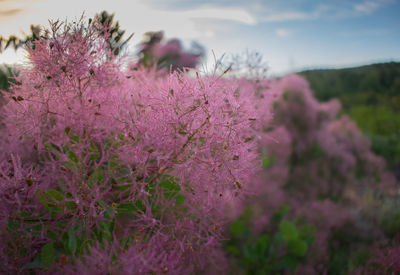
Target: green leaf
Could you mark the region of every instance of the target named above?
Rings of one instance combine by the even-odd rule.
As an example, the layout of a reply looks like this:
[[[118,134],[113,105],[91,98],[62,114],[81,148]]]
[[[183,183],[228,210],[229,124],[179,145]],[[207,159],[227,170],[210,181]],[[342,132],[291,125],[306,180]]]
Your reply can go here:
[[[38,200],[44,207],[48,209],[59,210],[61,210],[57,208],[61,207],[59,202],[63,201],[65,198],[61,193],[56,190],[52,189],[44,191],[41,191],[37,190],[35,194]]]
[[[280,227],[280,231],[282,234],[283,239],[285,242],[289,242],[289,241],[298,239],[299,235],[297,230],[295,226],[292,222],[285,220],[283,220],[280,224],[279,229]]]
[[[63,164],[71,171],[73,171],[75,168],[75,163],[70,161],[64,161]]]
[[[314,242],[315,238],[315,229],[313,225],[307,224],[299,228],[299,235],[302,240],[306,241],[306,242],[309,246]]]
[[[272,158],[268,157],[264,157],[262,160],[262,167],[263,169],[267,169],[273,166],[274,162],[274,160]]]
[[[58,236],[59,236],[57,231],[47,230],[47,238],[48,236],[51,240],[56,241],[58,240]]]
[[[130,203],[121,203],[123,204],[119,204],[117,208],[117,213],[121,214],[122,213],[131,213],[137,210],[137,208],[134,204]]]
[[[237,221],[232,222],[230,227],[230,231],[235,237],[239,237],[246,231],[246,227],[245,224],[240,221],[236,220]]]
[[[299,259],[291,255],[285,255],[278,264],[280,267],[280,269],[285,268],[283,269],[287,269],[291,271],[294,271],[297,267],[299,263]]]
[[[63,195],[64,194],[62,194],[56,190],[52,189],[50,189],[45,192],[49,197],[58,201],[63,201],[65,199]]]
[[[85,240],[84,240],[80,248],[80,251],[79,251],[81,255],[84,254],[90,253],[89,252],[89,247],[93,245],[94,241],[91,239],[87,239]]]
[[[70,210],[72,210],[76,209],[76,203],[72,201],[66,201],[65,204],[66,208]]]
[[[304,241],[299,239],[296,239],[289,241],[287,247],[288,251],[296,255],[297,256],[305,256],[306,253],[308,248],[307,243]]]
[[[11,231],[15,231],[19,229],[20,226],[19,223],[11,219],[9,219],[8,222],[8,227]]]
[[[69,151],[68,154],[68,158],[72,161],[76,163],[78,163],[79,160],[77,156],[73,151]]]
[[[269,246],[269,239],[268,235],[264,234],[262,234],[258,239],[256,244],[256,248],[258,255],[259,256],[264,257],[262,256],[266,256]]]
[[[100,158],[100,151],[96,144],[92,143],[91,143],[88,152],[89,150],[90,156],[90,160],[95,160],[99,158]]]
[[[186,199],[186,197],[180,194],[178,194],[175,199],[176,199],[176,206],[178,206],[184,203]]]
[[[279,207],[279,212],[281,215],[285,215],[290,211],[290,207],[286,204],[283,205]]]
[[[109,161],[108,164],[108,166],[110,170],[117,166],[117,163],[113,161]]]
[[[74,135],[70,135],[70,139],[72,143],[79,143],[79,136]]]
[[[103,183],[104,179],[104,171],[102,167],[100,166],[99,165],[89,177],[89,181],[92,183]]]
[[[71,227],[68,231],[68,247],[72,254],[75,254],[77,246],[77,241],[75,233]]]
[[[25,265],[24,268],[31,269],[42,268],[43,266],[41,262],[41,259],[39,254],[37,257],[35,257],[33,261]]]
[[[42,247],[41,254],[41,262],[43,266],[48,267],[54,263],[55,262],[54,253],[54,247],[53,243],[47,243]]]
[[[143,212],[147,211],[146,210],[146,207],[144,203],[140,200],[137,200],[135,203],[136,207]]]
[[[112,236],[113,224],[112,222],[104,222],[100,224],[101,232],[101,237],[106,239],[106,240],[110,241],[112,240]]]
[[[50,151],[54,151],[60,153],[61,151],[57,145],[53,144],[46,144],[44,145],[46,149]]]
[[[225,248],[231,253],[236,256],[238,256],[242,253],[240,253],[240,249],[237,247],[233,245],[230,245]]]
[[[160,180],[162,180],[159,185],[163,190],[163,193],[166,199],[172,199],[181,189],[178,183],[175,181],[178,179],[171,176],[166,175]]]
[[[276,234],[275,235],[273,239],[274,245],[281,246],[284,242],[284,240],[281,232],[279,232]]]

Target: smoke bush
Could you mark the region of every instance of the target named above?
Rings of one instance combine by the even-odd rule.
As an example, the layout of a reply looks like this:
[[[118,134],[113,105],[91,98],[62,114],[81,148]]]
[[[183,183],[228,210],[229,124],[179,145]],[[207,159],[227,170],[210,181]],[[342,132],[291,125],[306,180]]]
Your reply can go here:
[[[164,36],[163,32],[159,32],[150,32],[146,33],[147,41],[142,43],[139,55],[140,57],[139,64],[146,67],[155,67],[158,69],[166,69],[163,71],[173,70],[171,71],[180,70],[187,68],[195,68],[198,64],[204,55],[204,49],[198,44],[193,44],[191,49],[189,51],[185,51],[179,39],[171,39],[167,41],[163,41]]]
[[[116,274],[146,274],[153,273],[186,274],[196,270],[210,273],[223,268],[224,256],[220,249],[221,229],[224,222],[225,206],[243,195],[258,166],[257,142],[261,114],[269,116],[268,108],[255,108],[256,97],[251,86],[240,89],[240,80],[227,80],[215,76],[192,78],[184,72],[177,72],[160,77],[155,72],[141,69],[130,71],[122,71],[124,59],[112,55],[107,44],[108,31],[95,20],[86,25],[81,22],[70,24],[56,23],[28,48],[30,62],[17,78],[11,90],[11,100],[1,109],[1,117],[4,124],[0,146],[0,272],[12,274],[35,272],[71,274],[101,274],[109,272]]]
[[[393,247],[388,247],[381,249],[376,250],[375,254],[368,262],[366,266],[361,273],[364,274],[396,274],[400,272],[400,250],[398,246]]]
[[[383,239],[383,234],[373,223],[372,219],[366,220],[361,210],[371,207],[367,202],[393,189],[393,176],[386,174],[384,161],[372,153],[370,142],[363,136],[354,123],[346,116],[339,117],[340,104],[337,100],[321,103],[314,98],[307,82],[298,75],[290,75],[270,84],[270,88],[277,97],[273,105],[274,117],[272,122],[265,123],[264,130],[268,133],[259,140],[259,150],[261,154],[264,171],[254,181],[254,197],[250,197],[242,207],[250,206],[253,214],[251,224],[251,230],[256,237],[267,233],[272,237],[280,232],[274,231],[274,218],[282,205],[288,205],[291,210],[288,217],[294,220],[305,220],[316,228],[312,245],[307,248],[307,253],[297,265],[287,262],[279,267],[279,271],[296,270],[297,274],[321,274],[329,270],[331,261],[335,256],[335,250],[343,249],[344,244],[348,243],[348,238],[358,238],[352,246],[357,247],[357,242]],[[265,267],[272,272],[276,265]],[[285,261],[286,254],[280,260]],[[239,206],[236,213],[241,213]],[[343,271],[347,266],[340,266]],[[264,263],[272,260],[268,258]]]
[[[293,75],[285,77],[281,81],[283,93],[282,99],[275,103],[275,124],[284,126],[290,137],[290,145],[292,152],[287,163],[291,171],[286,188],[296,190],[297,195],[312,198],[327,198],[336,200],[344,197],[345,193],[359,185],[366,186],[367,182],[372,183],[380,182],[379,176],[384,173],[384,161],[372,153],[370,142],[361,133],[353,122],[345,116],[339,118],[340,103],[336,100],[325,103],[320,103],[314,99],[306,81],[299,77]]]

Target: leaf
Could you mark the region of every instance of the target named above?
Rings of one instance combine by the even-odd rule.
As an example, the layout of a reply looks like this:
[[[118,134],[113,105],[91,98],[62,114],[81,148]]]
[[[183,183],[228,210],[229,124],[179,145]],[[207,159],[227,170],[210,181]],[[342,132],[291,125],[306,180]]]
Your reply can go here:
[[[19,223],[11,219],[9,219],[8,222],[8,227],[11,231],[15,231],[19,229],[20,226]]]
[[[170,176],[167,175],[163,177],[162,180],[159,185],[163,190],[164,197],[170,200],[181,190],[180,186],[176,182],[177,178]]]
[[[299,234],[294,224],[293,223],[286,220],[283,220],[280,224],[279,229],[280,227],[280,231],[282,234],[283,240],[287,242],[289,241],[298,239]]]
[[[75,254],[77,246],[77,241],[75,233],[71,227],[68,231],[68,247],[72,254]]]
[[[77,156],[73,151],[69,151],[68,154],[68,158],[72,161],[76,163],[78,163],[79,160]]]
[[[108,166],[110,170],[117,166],[117,163],[113,161],[108,161]]]
[[[45,208],[50,209],[60,208],[59,202],[63,201],[65,198],[61,193],[54,189],[50,189],[50,190],[43,191],[37,190],[35,194],[35,195],[38,200]]]
[[[72,142],[73,143],[79,143],[79,136],[75,135],[70,135],[70,139]]]
[[[48,267],[54,263],[55,262],[54,253],[54,247],[53,243],[47,243],[42,247],[41,254],[41,262],[43,266]]]
[[[272,158],[268,157],[266,157],[262,159],[262,167],[263,169],[267,169],[273,166],[274,162]]]
[[[285,215],[285,214],[289,213],[290,209],[290,207],[286,204],[282,205],[279,207],[279,212],[281,215]]]
[[[258,256],[262,256],[260,257],[266,256],[269,246],[269,239],[268,235],[264,234],[262,234],[258,239],[256,245],[256,249],[258,253]]]
[[[144,203],[140,200],[137,200],[135,203],[135,204],[137,208],[138,209],[143,212],[147,211],[146,210],[146,207]]]
[[[73,171],[75,168],[75,163],[70,161],[64,161],[63,163],[66,167],[67,168],[71,171]]]
[[[102,167],[100,166],[99,165],[89,177],[89,181],[93,183],[96,183],[101,184],[103,182],[104,178],[104,172]]]
[[[33,261],[25,265],[24,268],[30,269],[41,268],[43,267],[41,262],[41,258],[39,256],[41,255],[39,255],[33,259]]]
[[[80,248],[80,249],[79,253],[81,254],[85,254],[89,253],[89,249],[93,244],[94,243],[92,239],[88,239],[84,240]]]
[[[186,197],[180,194],[178,194],[175,199],[176,201],[176,206],[178,206],[184,203],[186,199]]]
[[[225,248],[231,253],[236,256],[239,256],[240,254],[240,249],[233,245],[230,245]]]
[[[50,189],[45,192],[49,197],[58,201],[63,201],[65,199],[63,195],[61,193],[54,189]]]
[[[235,237],[239,237],[246,231],[246,227],[245,224],[240,221],[237,220],[237,221],[232,222],[230,227],[230,231]]]
[[[90,156],[90,160],[95,160],[100,158],[100,152],[98,147],[93,143],[91,143],[88,152],[89,150]]]
[[[47,150],[59,153],[61,153],[61,152],[60,148],[56,145],[51,143],[52,144],[45,144],[44,146]]]
[[[293,240],[289,241],[287,247],[288,251],[296,255],[297,256],[305,256],[306,253],[308,248],[307,244],[305,241],[298,239]]]
[[[104,217],[108,219],[112,219],[114,216],[114,209],[112,207],[108,207],[108,209],[107,207],[104,213]]]
[[[297,267],[299,263],[299,260],[291,255],[287,255],[283,257],[280,263],[277,264],[280,265],[280,269],[284,268],[290,270],[290,271],[294,271]]]
[[[112,222],[104,222],[100,224],[101,232],[101,237],[106,239],[106,240],[110,241],[112,240],[112,236],[113,224]]]
[[[70,210],[72,210],[76,209],[77,206],[75,202],[73,201],[66,201],[65,204],[66,208]]]
[[[137,210],[138,209],[134,204],[130,203],[121,203],[123,204],[119,204],[117,208],[117,213],[121,214],[122,213],[131,213]]]
[[[302,240],[306,241],[306,242],[309,246],[314,242],[315,238],[315,230],[314,226],[310,225],[311,224],[307,224],[300,227],[299,232],[299,236],[300,236]]]

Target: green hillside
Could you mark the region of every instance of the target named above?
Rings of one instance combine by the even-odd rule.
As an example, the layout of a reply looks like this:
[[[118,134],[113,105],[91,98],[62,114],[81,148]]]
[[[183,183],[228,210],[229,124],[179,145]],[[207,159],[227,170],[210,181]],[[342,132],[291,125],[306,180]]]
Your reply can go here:
[[[340,98],[344,108],[343,112],[349,115],[372,141],[374,151],[378,154],[386,158],[391,168],[400,172],[400,63],[396,62],[376,64],[353,68],[335,69],[311,70],[300,72],[300,74],[306,77],[310,83],[312,89],[318,99],[324,101],[334,98]]]

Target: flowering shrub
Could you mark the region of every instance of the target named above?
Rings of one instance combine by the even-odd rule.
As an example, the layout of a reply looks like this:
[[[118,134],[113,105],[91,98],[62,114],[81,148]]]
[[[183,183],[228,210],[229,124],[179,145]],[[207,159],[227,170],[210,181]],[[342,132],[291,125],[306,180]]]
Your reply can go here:
[[[357,271],[361,274],[383,274],[381,275],[390,274],[396,274],[400,273],[400,250],[398,246],[393,247],[389,247],[381,249],[376,250],[374,255],[367,263],[364,269],[360,269]]]
[[[199,44],[195,44],[190,51],[185,51],[181,43],[178,39],[171,39],[166,42],[162,40],[164,36],[163,32],[149,32],[145,34],[148,36],[146,42],[142,43],[139,55],[140,59],[139,64],[146,67],[153,68],[170,70],[174,71],[178,69],[191,68],[195,68],[198,64],[204,54],[204,50]]]
[[[191,78],[185,72],[169,74],[161,77],[148,70],[125,71],[121,69],[124,59],[111,54],[107,42],[107,31],[95,20],[86,25],[81,23],[65,24],[56,23],[28,48],[30,63],[20,74],[11,89],[12,95],[9,102],[0,110],[4,126],[1,130],[0,157],[0,272],[11,274],[37,273],[84,274],[106,273],[119,274],[187,274],[197,271],[210,273],[224,268],[224,256],[220,244],[225,207],[242,196],[258,167],[257,140],[261,110],[255,108],[249,90],[238,91],[239,81],[215,77]]]
[[[381,196],[390,194],[390,190],[395,190],[392,176],[386,173],[384,161],[371,152],[370,144],[349,118],[337,116],[341,106],[338,101],[319,103],[313,96],[307,82],[297,75],[290,75],[269,84],[275,95],[281,95],[273,105],[274,117],[272,123],[268,122],[263,129],[269,134],[261,137],[259,145],[264,171],[255,178],[253,189],[256,196],[250,197],[243,207],[251,207],[252,217],[245,230],[252,232],[251,236],[234,237],[236,232],[232,232],[228,250],[237,263],[250,274],[259,274],[250,267],[257,265],[264,270],[264,274],[274,274],[277,259],[286,260],[288,255],[276,248],[275,243],[274,253],[264,255],[264,265],[253,264],[246,266],[248,255],[246,245],[251,247],[257,239],[267,234],[272,237],[281,234],[272,220],[282,205],[288,205],[291,210],[286,215],[288,220],[301,220],[312,225],[315,229],[312,242],[307,243],[306,253],[295,260],[291,256],[291,262],[279,265],[280,271],[295,270],[295,274],[321,274],[326,272],[335,274],[367,262],[368,255],[363,256],[363,251],[375,241],[383,240],[385,228],[375,222],[377,211],[369,213],[375,218],[368,217],[369,209],[373,208]],[[391,210],[387,214],[381,224],[386,226],[387,230],[398,232]],[[245,254],[234,253],[237,248]],[[240,217],[232,225],[241,222]]]
[[[296,75],[286,77],[281,81],[284,92],[281,100],[275,104],[275,114],[276,124],[284,126],[291,138],[292,153],[288,161],[291,172],[286,188],[289,189],[293,188],[298,196],[317,198],[329,198],[335,200],[343,198],[345,194],[358,185],[364,186],[368,183],[380,182],[379,176],[384,172],[384,161],[371,152],[370,143],[361,133],[350,119],[346,117],[337,118],[340,107],[340,102],[334,100],[326,103],[320,103],[314,99],[306,81]],[[300,178],[305,180],[301,183]]]

